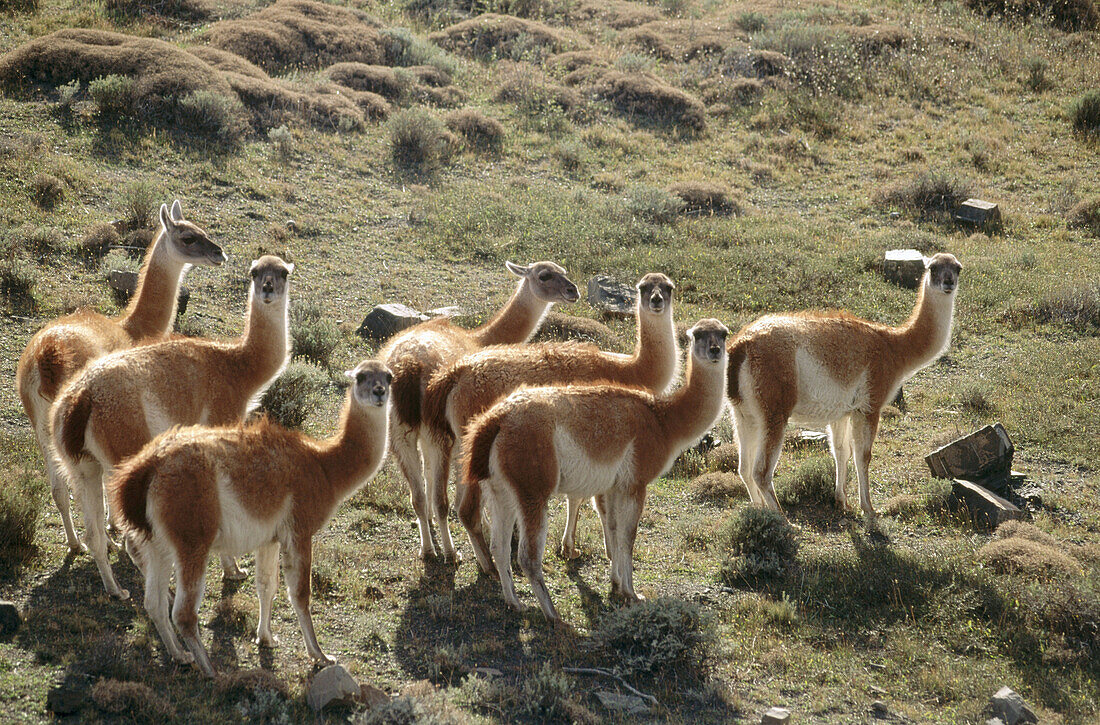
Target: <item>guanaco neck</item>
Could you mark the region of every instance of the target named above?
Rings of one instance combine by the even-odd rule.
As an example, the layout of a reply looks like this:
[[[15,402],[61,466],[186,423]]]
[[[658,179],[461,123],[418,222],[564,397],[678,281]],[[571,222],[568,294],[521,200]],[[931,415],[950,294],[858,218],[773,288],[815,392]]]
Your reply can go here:
[[[377,468],[386,449],[387,415],[385,407],[354,410],[350,396],[354,393],[349,391],[342,410],[338,431],[335,435],[317,443],[317,453],[319,462],[325,472],[327,482],[331,489],[332,500],[338,502],[348,495]]]
[[[676,375],[679,361],[679,350],[673,320],[672,309],[669,305],[660,315],[638,309],[636,340],[634,353],[626,359],[624,365],[635,374],[635,383],[660,394],[668,389]]]
[[[930,275],[926,273],[923,280],[916,304],[908,320],[901,326],[893,330],[892,340],[896,358],[901,361],[905,372],[911,372],[931,362],[943,352],[949,344],[952,326],[955,294],[947,295],[931,288]]]
[[[244,335],[230,351],[230,356],[234,358],[239,390],[253,390],[276,377],[287,365],[289,350],[288,314],[289,300],[287,295],[280,302],[266,305],[250,290],[249,309]]]
[[[162,337],[169,331],[176,313],[179,289],[188,265],[173,258],[169,251],[166,232],[162,228],[146,256],[140,271],[133,297],[118,321],[120,325],[133,340]]]
[[[703,436],[714,424],[721,414],[724,402],[726,363],[699,363],[689,354],[687,364],[685,385],[668,395],[658,398],[657,417],[664,432],[664,439],[671,448],[678,448]]]
[[[525,342],[535,333],[551,304],[537,298],[531,289],[529,282],[525,277],[520,283],[506,305],[489,321],[471,331],[471,335],[480,346],[503,344],[517,344]]]

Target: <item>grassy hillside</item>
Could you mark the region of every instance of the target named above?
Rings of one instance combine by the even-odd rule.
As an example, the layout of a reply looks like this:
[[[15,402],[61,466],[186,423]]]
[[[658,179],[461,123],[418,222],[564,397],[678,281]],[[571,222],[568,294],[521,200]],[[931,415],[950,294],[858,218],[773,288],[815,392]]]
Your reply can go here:
[[[16,360],[41,324],[86,304],[109,315],[120,309],[105,282],[108,270],[138,268],[122,247],[144,247],[155,206],[173,199],[231,255],[228,265],[189,274],[190,304],[177,323],[183,333],[233,337],[241,331],[249,260],[268,251],[296,263],[291,292],[298,360],[282,387],[282,411],[316,436],[332,432],[342,394],[339,373],[377,350],[353,332],[372,305],[395,300],[422,309],[458,304],[470,324],[494,311],[513,290],[503,261],[557,260],[581,287],[597,272],[631,282],[650,270],[666,272],[678,283],[678,322],[714,315],[734,328],[772,310],[843,307],[881,323],[904,320],[916,294],[882,279],[882,252],[899,247],[952,252],[964,263],[950,353],[906,384],[904,409],[888,409],[870,468],[878,525],[838,514],[829,503],[826,452],[788,446],[776,477],[798,544],[779,571],[756,571],[732,546],[748,508],[743,486],[720,457],[688,456],[651,488],[635,554],[638,589],[657,605],[624,610],[611,600],[597,521],[582,513],[577,562],[547,554],[547,583],[569,629],[550,628],[521,578],[525,614],[505,610],[497,584],[479,576],[463,536],[464,564],[423,566],[406,484],[392,464],[343,506],[315,543],[314,616],[320,643],[358,678],[401,696],[385,713],[326,709],[327,721],[638,721],[604,708],[593,692],[625,691],[616,679],[562,668],[605,668],[658,700],[647,717],[677,722],[756,721],[770,705],[790,707],[797,722],[871,722],[873,701],[885,702],[892,722],[985,722],[987,698],[1004,684],[1023,694],[1044,722],[1093,723],[1100,715],[1100,97],[1100,38],[1094,1],[832,3],[554,0],[347,2],[338,7],[253,0],[0,0],[0,588],[27,620],[0,648],[0,720],[45,721],[47,693],[64,680],[86,692],[78,717],[192,722],[305,720],[311,666],[285,595],[276,599],[277,650],[250,644],[258,613],[252,581],[225,585],[211,567],[202,631],[221,672],[270,671],[211,683],[169,662],[140,602],[107,599],[90,557],[65,558],[64,534],[14,382]],[[933,447],[991,421],[1002,421],[1017,446],[1015,466],[1042,488],[1032,528],[995,538],[943,508],[950,486],[930,478],[922,458]],[[989,233],[956,227],[948,210],[970,195],[999,203],[1005,223]],[[629,322],[611,321],[609,347],[626,350],[634,336]],[[122,587],[141,592],[135,567],[111,556]],[[550,538],[561,537],[565,507],[552,514]],[[584,301],[558,311],[596,319]],[[726,420],[715,434],[733,440]]]

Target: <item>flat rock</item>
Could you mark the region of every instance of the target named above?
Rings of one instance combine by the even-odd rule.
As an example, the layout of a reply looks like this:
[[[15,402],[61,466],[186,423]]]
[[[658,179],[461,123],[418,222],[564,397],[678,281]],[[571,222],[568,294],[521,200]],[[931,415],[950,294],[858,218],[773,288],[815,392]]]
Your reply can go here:
[[[121,303],[129,300],[135,292],[139,275],[135,271],[113,270],[108,273],[107,283]],[[178,303],[177,314],[183,314],[186,310],[190,296],[189,289],[181,286],[178,296]]]
[[[1001,227],[1002,223],[1001,211],[996,203],[989,202],[973,198],[965,200],[956,210],[954,217],[957,223],[987,230],[993,230]]]
[[[596,691],[595,695],[604,707],[612,711],[621,712],[632,715],[639,715],[648,713],[649,709],[642,698],[632,695],[626,695],[604,691]]]
[[[1000,423],[994,423],[953,441],[930,453],[924,458],[933,476],[949,479],[959,478],[977,482],[991,489],[999,489],[1008,482],[1014,449],[1011,439]]]
[[[387,303],[373,307],[366,316],[357,331],[360,336],[379,341],[384,341],[398,332],[428,319],[427,316],[405,305],[398,303]]]
[[[925,261],[924,256],[919,250],[911,249],[896,249],[885,252],[882,270],[885,279],[901,286],[912,289],[918,286],[923,276],[925,269]]]
[[[22,623],[22,618],[17,607],[14,603],[6,601],[0,601],[0,637],[7,637],[16,631]]]
[[[1005,521],[1016,519],[1025,520],[1029,517],[1027,512],[989,490],[975,483],[961,479],[955,479],[952,484],[952,492],[957,506],[966,509],[975,524],[993,529]]]
[[[367,683],[363,683],[360,687],[360,693],[357,699],[358,702],[364,705],[368,708],[371,708],[388,703],[391,699],[387,693],[376,687]]]
[[[637,290],[631,286],[623,284],[606,275],[598,275],[588,280],[587,291],[589,304],[607,314],[629,317],[634,317],[637,295]]]
[[[318,712],[333,701],[346,702],[354,702],[362,693],[361,687],[342,665],[336,664],[324,668],[315,675],[310,685],[307,695],[307,702],[311,709]]]
[[[1002,688],[990,698],[990,705],[994,718],[1002,720],[1005,725],[1017,725],[1037,723],[1038,719],[1034,712],[1030,709],[1022,697],[1007,686]]]
[[[763,714],[761,721],[762,725],[782,725],[790,722],[791,718],[791,712],[785,708],[777,707],[772,707]]]

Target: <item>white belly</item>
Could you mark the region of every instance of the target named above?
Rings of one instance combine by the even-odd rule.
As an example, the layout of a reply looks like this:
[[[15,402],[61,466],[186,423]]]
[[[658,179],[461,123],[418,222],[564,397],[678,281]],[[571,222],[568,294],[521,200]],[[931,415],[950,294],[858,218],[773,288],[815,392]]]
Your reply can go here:
[[[219,473],[217,480],[221,517],[218,533],[212,547],[216,551],[235,557],[253,551],[278,538],[287,520],[291,501],[288,496],[281,510],[267,520],[258,519],[246,510],[229,486],[229,478]]]
[[[634,445],[633,441],[609,461],[593,461],[582,448],[564,429],[558,428],[553,437],[560,468],[559,483],[556,494],[582,498],[586,498],[603,493],[614,487],[618,482],[630,478],[634,468]]]
[[[855,410],[870,411],[870,394],[867,370],[863,371],[851,384],[845,385],[838,382],[825,366],[804,349],[796,351],[796,365],[799,395],[798,400],[789,421],[799,424],[824,424],[838,419]]]

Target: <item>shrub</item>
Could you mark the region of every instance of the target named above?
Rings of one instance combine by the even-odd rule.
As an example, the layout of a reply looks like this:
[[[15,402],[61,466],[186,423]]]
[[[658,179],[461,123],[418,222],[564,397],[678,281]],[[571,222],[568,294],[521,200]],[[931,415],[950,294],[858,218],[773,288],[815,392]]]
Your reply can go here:
[[[75,80],[58,86],[58,108],[63,113],[71,113],[81,88],[81,84],[79,80]]]
[[[993,540],[981,547],[977,554],[979,560],[1004,573],[1018,573],[1036,575],[1052,574],[1075,575],[1081,573],[1081,566],[1077,560],[1049,545],[1027,538],[1013,536],[1008,538]]]
[[[388,702],[373,706],[357,716],[354,721],[355,725],[435,725],[436,719],[431,717],[424,706],[415,698],[405,695],[394,698]]]
[[[652,70],[655,64],[653,56],[649,55],[641,55],[629,52],[621,55],[615,60],[614,67],[618,70],[628,73],[637,73],[648,72]]]
[[[704,105],[695,97],[649,75],[609,71],[592,87],[598,97],[609,102],[619,111],[639,121],[652,122],[682,128],[692,132],[702,131],[707,123]]]
[[[477,148],[488,149],[499,149],[502,145],[505,133],[503,125],[498,121],[474,109],[462,109],[448,114],[445,119],[446,126],[452,131],[463,137],[469,145]]]
[[[158,220],[158,200],[159,192],[152,183],[145,181],[136,181],[122,188],[119,205],[123,214],[128,227],[132,230],[150,229]],[[147,245],[142,245],[143,252]]]
[[[13,12],[17,12],[36,13],[39,8],[39,0],[0,0],[0,11]]]
[[[100,258],[106,255],[112,246],[119,245],[121,238],[114,226],[109,223],[101,223],[92,227],[84,236],[78,244],[78,248],[81,254],[90,258]]]
[[[646,185],[635,185],[628,189],[625,195],[624,204],[626,212],[631,216],[655,224],[667,224],[673,222],[684,207],[683,201],[664,190]]]
[[[752,47],[779,52],[790,61],[787,73],[797,84],[814,94],[834,94],[848,98],[857,97],[864,85],[863,66],[856,46],[849,37],[832,26],[798,24],[755,33],[751,40]]]
[[[39,172],[30,181],[30,194],[33,201],[41,208],[47,210],[54,208],[64,197],[65,189],[64,183],[55,176],[47,173]]]
[[[523,681],[516,714],[530,718],[535,722],[572,722],[570,702],[575,686],[570,677],[549,662],[544,662],[536,673]]]
[[[1084,334],[1100,334],[1100,283],[1062,289],[1049,292],[1037,301],[1031,301],[1015,307],[1006,315],[1008,319],[1016,321],[1029,320],[1042,324],[1053,323],[1066,325],[1075,330]]]
[[[496,99],[515,103],[528,114],[535,116],[558,115],[555,117],[564,122],[560,117],[561,113],[572,113],[581,105],[582,99],[576,91],[547,81],[542,73],[528,64],[516,63],[506,67]]]
[[[108,14],[114,15],[126,20],[139,18],[150,15],[189,21],[200,21],[205,19],[211,14],[211,8],[205,0],[105,0],[104,7]]]
[[[434,44],[417,37],[408,29],[400,27],[383,28],[380,33],[389,65],[396,66],[430,66],[446,76],[446,81],[437,85],[446,85],[458,69],[458,62]]]
[[[1024,85],[1032,91],[1037,92],[1047,89],[1050,85],[1049,81],[1046,76],[1049,65],[1046,60],[1040,57],[1033,57],[1025,60],[1024,67],[1027,74],[1024,80]]]
[[[879,206],[900,208],[914,213],[923,218],[942,217],[949,217],[961,203],[972,195],[972,184],[968,181],[938,173],[924,172],[902,182],[889,186],[878,193],[876,201]]]
[[[291,308],[290,333],[291,331],[293,358],[306,360],[326,368],[330,366],[332,355],[341,338],[340,332],[335,322],[327,315],[321,305],[314,301],[305,301]]]
[[[768,578],[780,575],[793,565],[798,549],[798,544],[794,530],[781,513],[756,506],[749,506],[738,512],[728,524],[723,536],[729,555],[722,567],[722,577],[730,582],[739,576]]]
[[[399,167],[413,167],[424,169],[433,167],[445,159],[449,154],[449,146],[444,125],[438,118],[423,109],[414,108],[401,111],[392,117],[388,123],[388,127],[394,164]]]
[[[132,115],[135,98],[135,84],[133,79],[127,76],[116,74],[110,74],[92,80],[89,84],[89,92],[100,116],[105,118],[112,119]]]
[[[289,693],[286,684],[270,672],[261,668],[237,671],[219,676],[214,685],[214,692],[216,696],[228,701],[235,701],[261,690],[265,690],[277,693],[285,698]]]
[[[246,119],[246,110],[238,98],[225,95],[213,91],[200,90],[184,95],[179,99],[177,109],[177,127],[182,130],[223,143],[236,144],[246,135],[249,129]]]
[[[747,496],[747,491],[740,479],[736,474],[724,471],[706,472],[692,480],[689,486],[690,494],[693,499],[701,502],[723,504],[734,498],[743,498]]]
[[[337,63],[324,72],[334,82],[355,90],[373,92],[391,100],[401,99],[408,91],[416,79],[411,74],[385,66],[370,65],[362,63]]]
[[[626,675],[641,675],[674,682],[701,682],[707,675],[717,640],[712,623],[696,604],[666,597],[649,600],[609,612],[600,619],[593,634],[595,639],[610,653],[620,673]]]
[[[696,448],[688,448],[681,453],[675,460],[667,473],[668,478],[691,479],[702,474],[705,470],[706,465],[704,455]]]
[[[0,293],[8,303],[22,309],[29,309],[35,307],[34,290],[38,277],[37,271],[34,266],[19,258],[0,261]]]
[[[33,475],[28,471],[16,472],[8,470],[5,485],[0,488],[0,560],[12,563],[24,561],[29,557],[37,530],[41,512],[45,504],[46,484],[41,478]]]
[[[1096,236],[1100,236],[1100,195],[1077,203],[1067,212],[1067,224],[1071,227],[1086,229]]]
[[[680,182],[669,187],[668,191],[683,201],[682,213],[701,215],[740,215],[741,209],[736,199],[731,198],[728,190],[716,184],[705,182]]]
[[[737,445],[733,443],[724,443],[709,451],[706,457],[708,468],[713,471],[730,472],[737,472],[739,460],[739,453]]]
[[[767,25],[768,20],[766,16],[761,13],[753,11],[747,11],[741,13],[738,17],[737,21],[740,28],[749,33],[754,33],[763,30]]]
[[[571,31],[557,29],[536,21],[492,13],[484,13],[477,17],[466,20],[429,35],[429,40],[442,48],[466,55],[488,59],[510,58],[515,60],[536,58],[541,62],[547,55],[573,49],[582,43]]]
[[[782,505],[787,506],[803,505],[818,508],[832,508],[835,504],[835,472],[832,459],[826,456],[815,456],[801,461],[793,473],[779,478],[777,488],[777,498]]]
[[[328,378],[321,370],[307,363],[291,362],[281,376],[264,392],[259,409],[281,425],[290,428],[299,428],[320,403],[323,391],[328,382]]]
[[[269,130],[267,136],[269,141],[273,144],[280,159],[284,161],[288,160],[293,156],[294,148],[294,138],[292,133],[285,124],[284,124]]]
[[[175,715],[174,709],[166,699],[152,690],[149,686],[136,682],[123,682],[113,679],[102,679],[91,688],[92,700],[99,711],[114,715],[126,715],[138,722],[146,722],[163,721]]]
[[[566,171],[574,172],[578,170],[583,166],[588,154],[587,149],[584,145],[573,140],[564,140],[555,145],[551,153],[558,161]]]
[[[1093,29],[1100,25],[1100,15],[1093,0],[966,0],[966,5],[972,9],[990,16],[1049,19],[1054,26],[1068,32]]]
[[[994,406],[987,398],[985,392],[981,386],[975,383],[966,386],[961,389],[958,394],[958,404],[961,409],[970,415],[981,416],[991,414],[994,410]]]
[[[1018,538],[1032,541],[1056,549],[1058,544],[1054,537],[1029,523],[1017,520],[1009,520],[999,525],[994,532],[994,536],[999,539]]]
[[[1090,91],[1076,100],[1072,106],[1070,112],[1074,129],[1078,132],[1084,134],[1100,134],[1100,91]]]

